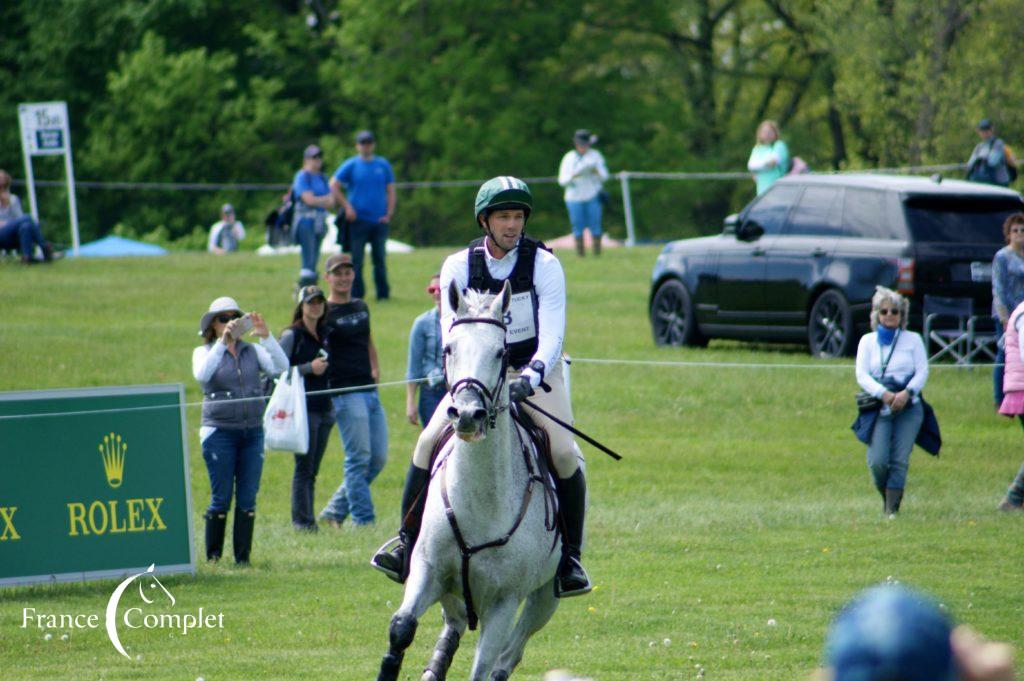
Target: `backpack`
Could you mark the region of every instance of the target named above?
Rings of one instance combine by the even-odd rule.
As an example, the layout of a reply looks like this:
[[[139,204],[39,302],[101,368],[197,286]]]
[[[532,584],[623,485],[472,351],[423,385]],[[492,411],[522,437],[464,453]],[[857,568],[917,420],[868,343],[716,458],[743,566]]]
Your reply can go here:
[[[1009,178],[1009,183],[1013,183],[1018,178],[1018,167],[1015,155],[1011,147],[1004,142],[1004,149],[1005,161]]]

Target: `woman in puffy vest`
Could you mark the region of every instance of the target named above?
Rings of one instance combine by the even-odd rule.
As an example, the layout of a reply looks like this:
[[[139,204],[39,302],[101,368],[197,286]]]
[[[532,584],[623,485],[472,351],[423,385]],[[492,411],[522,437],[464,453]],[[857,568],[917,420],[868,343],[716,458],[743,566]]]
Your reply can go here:
[[[288,359],[258,312],[249,313],[253,335],[259,338],[257,346],[241,340],[244,330],[240,328],[242,313],[238,304],[231,297],[221,297],[213,301],[201,320],[199,332],[206,342],[193,351],[193,373],[204,391],[200,432],[203,454],[210,478],[212,497],[204,517],[206,521],[205,536],[207,559],[215,561],[222,555],[227,515],[234,493],[236,500],[233,529],[233,547],[236,563],[249,563],[254,525],[256,497],[263,465],[264,439],[262,420],[264,406],[262,384],[263,375],[276,375],[288,369]]]
[[[1024,426],[1024,350],[1021,346],[1021,330],[1024,320],[1024,303],[1020,303],[1009,317],[1004,337],[1005,369],[1003,379],[1003,399],[998,412],[1011,417],[1017,416]],[[1024,466],[1022,466],[1008,490],[999,508],[1006,511],[1019,510],[1024,506]]]

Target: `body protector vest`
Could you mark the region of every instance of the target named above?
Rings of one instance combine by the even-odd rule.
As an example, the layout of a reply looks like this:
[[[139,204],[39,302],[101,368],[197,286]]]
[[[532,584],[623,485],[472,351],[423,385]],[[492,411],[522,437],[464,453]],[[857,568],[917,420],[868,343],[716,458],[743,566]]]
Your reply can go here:
[[[533,278],[536,253],[538,248],[549,249],[541,242],[523,235],[517,246],[517,261],[508,279],[511,289],[511,301],[504,320],[507,328],[506,337],[509,350],[509,365],[515,369],[521,369],[529,364],[538,347],[538,303]],[[469,243],[468,272],[468,288],[488,292],[495,295],[501,292],[505,280],[495,279],[488,270],[485,251],[484,236]]]

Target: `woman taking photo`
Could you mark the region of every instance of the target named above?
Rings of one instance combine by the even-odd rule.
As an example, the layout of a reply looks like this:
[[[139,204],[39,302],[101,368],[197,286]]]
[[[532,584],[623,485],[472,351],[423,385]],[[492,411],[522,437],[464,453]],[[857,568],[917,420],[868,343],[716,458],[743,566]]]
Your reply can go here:
[[[1007,245],[996,253],[993,260],[992,273],[993,314],[996,321],[996,333],[1000,336],[1008,330],[1008,322],[1010,315],[1024,299],[1024,213],[1016,213],[1009,216],[1003,223],[1003,233]],[[1006,351],[1003,344],[999,346],[993,370],[994,401],[996,408],[1000,409],[1003,399],[1003,377]]]
[[[884,513],[891,515],[899,511],[906,481],[910,455],[924,420],[924,407],[920,396],[928,377],[927,353],[920,335],[906,329],[909,313],[909,302],[895,291],[878,286],[872,300],[870,321],[873,331],[860,338],[856,360],[856,378],[862,389],[881,402],[870,438],[867,453],[867,463],[875,485],[884,500]]]
[[[254,525],[256,498],[262,470],[264,448],[262,375],[276,375],[288,369],[288,360],[258,313],[252,312],[244,318],[238,304],[230,296],[215,299],[201,319],[199,333],[206,342],[193,351],[193,374],[203,390],[202,418],[200,432],[203,454],[210,478],[212,497],[204,517],[206,521],[205,539],[207,559],[215,561],[222,555],[227,515],[234,494],[236,498],[233,529],[233,547],[236,564],[249,564]],[[241,340],[251,321],[252,334],[260,339],[257,346]]]
[[[318,528],[313,510],[315,482],[334,422],[331,400],[327,394],[309,394],[327,390],[327,359],[323,346],[325,326],[326,296],[320,287],[312,285],[300,289],[299,302],[294,311],[291,325],[282,332],[280,344],[291,365],[299,367],[299,372],[304,378],[308,422],[309,446],[306,453],[296,453],[291,495],[292,521],[295,529],[315,532]]]

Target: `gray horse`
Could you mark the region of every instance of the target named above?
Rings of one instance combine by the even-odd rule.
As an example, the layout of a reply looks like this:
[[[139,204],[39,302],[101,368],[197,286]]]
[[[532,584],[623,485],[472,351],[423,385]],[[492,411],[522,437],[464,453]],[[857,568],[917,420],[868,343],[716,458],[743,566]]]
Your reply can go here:
[[[508,283],[497,297],[471,290],[464,296],[454,284],[448,289],[449,300],[456,313],[445,352],[446,371],[454,404],[448,411],[457,435],[441,450],[428,491],[421,532],[413,551],[403,601],[390,622],[390,649],[383,659],[378,681],[394,681],[398,677],[405,649],[413,642],[419,617],[435,602],[442,602],[444,626],[422,680],[437,681],[444,679],[465,628],[479,615],[480,632],[470,678],[475,681],[505,680],[520,661],[528,638],[548,622],[558,605],[553,582],[561,555],[552,503],[523,449],[528,440],[511,419],[505,382],[506,352],[504,317],[511,301]]]

